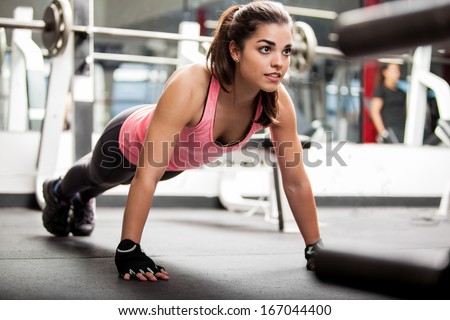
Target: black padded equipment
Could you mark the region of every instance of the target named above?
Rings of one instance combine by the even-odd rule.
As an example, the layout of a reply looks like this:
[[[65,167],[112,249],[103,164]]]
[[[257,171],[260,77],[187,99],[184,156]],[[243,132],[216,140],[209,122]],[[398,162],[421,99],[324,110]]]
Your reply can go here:
[[[395,1],[353,10],[341,13],[336,21],[335,31],[338,35],[338,47],[347,57],[353,57],[415,47],[421,45],[443,41],[449,38],[450,30],[450,3],[446,0],[412,1],[406,0],[402,1]]]
[[[398,259],[392,258],[377,257],[333,250],[325,249],[319,252],[315,257],[316,261],[316,270],[315,274],[319,280],[336,284],[389,295],[401,299],[446,299],[450,298],[450,264],[449,260],[443,262],[440,267],[427,266]]]

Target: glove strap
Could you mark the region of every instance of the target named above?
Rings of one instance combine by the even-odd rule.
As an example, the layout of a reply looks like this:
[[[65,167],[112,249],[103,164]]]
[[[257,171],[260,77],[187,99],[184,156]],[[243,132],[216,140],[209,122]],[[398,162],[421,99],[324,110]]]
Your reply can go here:
[[[140,245],[131,240],[127,239],[123,239],[119,244],[117,248],[117,252],[120,253],[129,253],[133,251],[137,248],[140,248]]]

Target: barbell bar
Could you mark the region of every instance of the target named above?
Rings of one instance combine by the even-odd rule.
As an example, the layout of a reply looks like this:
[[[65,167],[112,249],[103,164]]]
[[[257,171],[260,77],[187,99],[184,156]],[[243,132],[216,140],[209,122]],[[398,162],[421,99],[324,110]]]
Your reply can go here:
[[[15,19],[11,18],[0,18],[0,26],[6,28],[21,29],[40,30],[44,30],[45,28],[45,22],[41,20],[25,21],[19,21]]]
[[[172,33],[138,30],[103,27],[74,25],[72,9],[68,0],[54,0],[44,11],[43,20],[24,21],[20,21],[10,18],[0,18],[0,27],[19,29],[28,29],[42,32],[43,43],[48,51],[50,56],[56,56],[62,53],[66,47],[70,32],[84,33],[90,35],[96,35],[154,39],[159,39],[179,41],[211,42],[213,37],[201,36],[193,37]]]
[[[126,62],[137,63],[151,64],[168,65],[177,65],[181,62],[176,58],[159,57],[143,56],[135,55],[121,54],[109,53],[93,52],[93,60],[112,61]]]
[[[73,32],[84,33],[90,35],[97,35],[133,38],[156,39],[182,41],[211,42],[214,38],[206,36],[186,36],[173,33],[138,30],[104,27],[74,25],[72,9],[69,0],[55,0],[45,9],[43,20],[20,21],[10,18],[0,18],[0,27],[41,31],[44,45],[52,57],[57,56],[64,52],[68,42],[70,33]],[[307,24],[303,22],[296,22],[294,28],[294,44],[292,52],[291,70],[297,73],[305,72],[312,64],[316,55],[329,55],[335,57],[344,57],[344,55],[334,48],[321,47],[317,46],[317,40],[313,29]]]
[[[150,38],[167,40],[184,41],[211,42],[213,38],[207,36],[189,37],[174,33],[160,32],[140,30],[128,29],[105,27],[73,25],[69,28],[73,32],[110,36],[120,36],[138,38]],[[5,28],[22,29],[26,29],[40,31],[48,31],[49,25],[43,20],[21,21],[11,18],[4,18],[0,17],[0,26]]]

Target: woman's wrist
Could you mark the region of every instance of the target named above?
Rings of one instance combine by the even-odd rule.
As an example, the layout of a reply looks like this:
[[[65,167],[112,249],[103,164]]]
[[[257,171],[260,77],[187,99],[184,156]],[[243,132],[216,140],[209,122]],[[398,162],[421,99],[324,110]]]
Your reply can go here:
[[[387,138],[389,136],[389,132],[385,129],[380,132],[380,136],[383,138]]]

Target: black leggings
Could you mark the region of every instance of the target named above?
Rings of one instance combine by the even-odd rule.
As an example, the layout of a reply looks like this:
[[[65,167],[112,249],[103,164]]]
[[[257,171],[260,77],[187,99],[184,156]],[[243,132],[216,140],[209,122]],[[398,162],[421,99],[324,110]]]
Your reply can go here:
[[[64,199],[71,199],[77,192],[84,201],[86,201],[97,196],[110,189],[121,184],[130,184],[135,174],[136,166],[129,162],[125,157],[120,150],[118,142],[121,126],[129,115],[144,105],[140,105],[123,111],[112,119],[107,125],[95,146],[92,152],[79,160],[68,170],[61,183],[61,194]],[[160,180],[166,180],[176,176],[183,171],[166,171]]]

